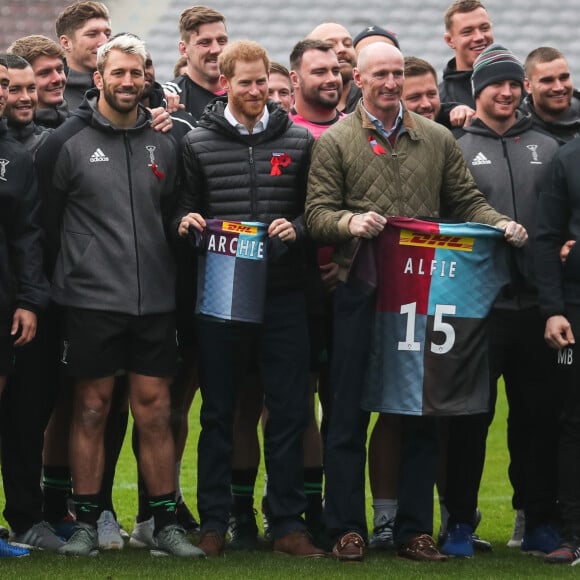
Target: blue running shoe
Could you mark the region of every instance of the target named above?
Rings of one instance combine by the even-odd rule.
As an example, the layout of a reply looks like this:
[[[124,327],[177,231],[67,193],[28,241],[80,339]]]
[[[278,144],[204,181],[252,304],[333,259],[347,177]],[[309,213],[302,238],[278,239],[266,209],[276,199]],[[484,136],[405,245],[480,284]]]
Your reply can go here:
[[[553,552],[560,546],[560,537],[558,531],[552,525],[544,524],[536,527],[525,532],[521,544],[521,551],[529,555],[544,556]]]
[[[30,552],[28,549],[10,544],[4,540],[0,538],[0,558],[7,557],[21,557],[28,556]]]
[[[459,523],[450,527],[446,535],[445,540],[441,549],[441,553],[450,556],[460,558],[470,558],[474,556],[473,537],[473,529],[472,525]]]

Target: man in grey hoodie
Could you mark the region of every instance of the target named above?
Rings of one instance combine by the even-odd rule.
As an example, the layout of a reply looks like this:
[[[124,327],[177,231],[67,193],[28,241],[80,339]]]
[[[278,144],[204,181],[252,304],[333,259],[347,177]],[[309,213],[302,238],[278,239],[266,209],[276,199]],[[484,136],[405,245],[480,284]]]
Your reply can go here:
[[[206,554],[191,545],[175,518],[174,445],[169,422],[170,409],[169,386],[176,365],[175,324],[175,266],[164,227],[178,184],[177,145],[173,139],[151,129],[151,114],[139,103],[144,87],[145,46],[136,37],[122,34],[99,48],[94,90],[89,91],[75,115],[52,134],[38,154],[38,170],[41,177],[44,223],[47,233],[47,267],[52,280],[52,298],[64,310],[61,360],[65,373],[75,381],[70,451],[77,529],[61,552],[70,555],[90,555],[98,549],[97,519],[102,510],[99,494],[104,466],[104,432],[112,398],[115,372],[125,370],[128,375],[130,401],[140,439],[139,466],[146,484],[155,523],[156,551],[179,556],[202,557]]]

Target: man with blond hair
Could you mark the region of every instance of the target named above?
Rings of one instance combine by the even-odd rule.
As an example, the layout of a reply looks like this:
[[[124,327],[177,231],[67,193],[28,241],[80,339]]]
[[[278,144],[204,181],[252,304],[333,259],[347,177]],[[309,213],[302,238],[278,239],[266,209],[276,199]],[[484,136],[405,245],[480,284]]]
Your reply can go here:
[[[69,555],[91,555],[98,549],[97,520],[103,509],[100,493],[105,460],[104,435],[112,399],[115,374],[122,369],[127,373],[130,402],[140,440],[139,467],[146,485],[155,527],[155,553],[201,558],[205,555],[188,541],[175,516],[174,445],[170,427],[169,386],[176,367],[175,322],[175,268],[169,244],[165,236],[164,218],[173,202],[178,180],[177,145],[173,140],[150,128],[151,113],[140,104],[145,82],[146,51],[143,42],[131,35],[120,35],[99,48],[94,79],[96,88],[88,92],[75,117],[53,132],[37,156],[47,235],[47,267],[52,278],[52,299],[63,308],[63,336],[60,359],[64,373],[74,381],[73,415],[69,449],[76,515],[76,530],[60,552]]]

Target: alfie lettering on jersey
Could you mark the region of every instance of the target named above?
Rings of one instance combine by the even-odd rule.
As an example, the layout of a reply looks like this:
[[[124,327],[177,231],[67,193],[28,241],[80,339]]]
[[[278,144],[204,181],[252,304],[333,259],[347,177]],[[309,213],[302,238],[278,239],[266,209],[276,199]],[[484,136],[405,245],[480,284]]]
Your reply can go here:
[[[198,295],[196,307],[196,313],[228,320],[255,323],[262,323],[266,288],[267,268],[267,224],[256,222],[244,222],[212,219],[208,219],[203,235],[198,243],[203,251],[199,261],[198,278]]]
[[[489,390],[486,323],[485,319],[499,291],[508,281],[503,231],[493,227],[474,223],[440,223],[409,218],[389,218],[387,225],[379,237],[367,244],[372,248],[376,270],[376,309],[372,335],[369,368],[362,405],[365,410],[408,415],[457,415],[485,412],[488,406]]]

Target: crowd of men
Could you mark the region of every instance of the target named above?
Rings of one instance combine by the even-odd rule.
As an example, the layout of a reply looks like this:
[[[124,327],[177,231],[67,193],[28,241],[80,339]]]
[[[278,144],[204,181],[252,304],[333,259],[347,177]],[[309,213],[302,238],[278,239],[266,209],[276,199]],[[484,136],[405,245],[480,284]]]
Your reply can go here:
[[[580,325],[580,267],[574,240],[580,232],[576,180],[580,106],[565,57],[556,47],[536,47],[522,64],[505,45],[495,43],[491,18],[480,0],[455,0],[445,12],[445,41],[454,52],[440,83],[430,62],[403,53],[396,33],[373,24],[354,35],[339,23],[322,22],[295,44],[286,66],[270,61],[264,48],[252,40],[229,42],[225,16],[208,6],[192,6],[181,13],[175,79],[160,85],[144,42],[129,31],[115,34],[104,4],[83,0],[65,7],[54,25],[58,42],[36,34],[17,39],[0,56],[0,197],[3,201],[0,249],[1,346],[0,351],[0,435],[7,529],[1,529],[0,557],[26,556],[32,547],[80,557],[129,545],[160,555],[203,558],[270,544],[274,551],[296,557],[363,561],[365,549],[392,550],[401,558],[434,563],[492,549],[476,532],[481,517],[478,496],[499,379],[503,376],[509,408],[507,435],[515,522],[509,545],[553,563],[571,564],[580,559],[580,404],[574,336]],[[133,443],[137,466],[139,509],[130,535],[119,525],[113,499],[115,468],[127,429],[129,408],[134,418]],[[197,521],[181,494],[180,475],[191,404],[198,388],[202,397],[197,455]],[[260,459],[258,424],[263,430],[266,481],[261,502],[265,538],[259,538],[254,495]],[[374,524],[368,529],[365,496],[368,458]],[[433,487],[437,486],[442,528],[433,536]],[[379,415],[366,446],[371,411]],[[316,394],[323,410],[320,427],[315,414]]]

